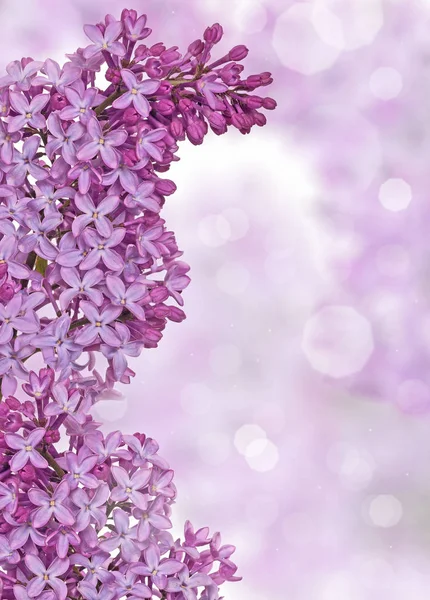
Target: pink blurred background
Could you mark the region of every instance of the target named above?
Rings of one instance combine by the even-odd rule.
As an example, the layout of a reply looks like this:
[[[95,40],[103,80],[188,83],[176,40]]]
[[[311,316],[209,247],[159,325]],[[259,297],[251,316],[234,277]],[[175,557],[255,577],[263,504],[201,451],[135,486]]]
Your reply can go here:
[[[216,20],[226,28],[219,52],[243,42],[251,49],[245,72],[273,71],[276,80],[269,93],[279,101],[277,112],[269,114],[269,124],[245,137],[233,131],[220,139],[211,134],[202,147],[183,146],[171,173],[179,192],[169,199],[164,215],[192,267],[192,283],[185,293],[187,320],[181,325],[171,324],[159,348],[134,361],[135,381],[122,389],[124,400],[98,403],[96,414],[107,430],[144,431],[160,441],[161,451],[175,469],[179,495],[175,513],[177,524],[189,517],[195,525],[222,531],[225,542],[235,543],[243,582],[226,587],[229,600],[398,600],[427,598],[430,581],[430,483],[427,459],[430,452],[430,288],[429,199],[430,179],[430,0],[138,0],[126,7],[121,0],[0,0],[0,53],[2,66],[21,56],[62,59],[65,53],[85,43],[81,26],[127,7],[147,13],[153,40],[184,48]]]

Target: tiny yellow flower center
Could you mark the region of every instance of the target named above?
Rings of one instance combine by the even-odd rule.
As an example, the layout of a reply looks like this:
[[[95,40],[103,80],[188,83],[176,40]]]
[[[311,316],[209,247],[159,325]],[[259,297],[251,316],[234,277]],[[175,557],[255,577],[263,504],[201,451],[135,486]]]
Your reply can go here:
[[[98,321],[95,323],[96,327],[101,327],[101,323],[102,322]]]
[[[92,216],[95,220],[96,219],[98,218],[98,213],[96,212],[94,212]]]
[[[55,501],[53,500],[51,500],[49,504],[52,508],[53,507],[55,506]]]
[[[31,445],[27,445],[26,447],[25,445],[25,449],[27,452],[31,452],[33,448],[32,447]]]
[[[133,95],[137,95],[138,91],[136,88],[132,88],[131,92]]]
[[[79,479],[80,478],[80,474],[76,473],[74,475],[74,479]]]
[[[83,108],[80,108],[79,112],[82,114],[86,112],[86,108],[82,107]]]
[[[105,143],[105,142],[104,138],[99,138],[99,144],[104,145]]]
[[[103,244],[99,244],[98,247],[99,250],[103,250],[104,249],[104,245]]]
[[[25,115],[27,119],[31,119],[32,117],[32,113],[28,112],[29,113],[25,113],[27,114]]]
[[[120,303],[123,305],[127,304],[126,303],[126,300],[125,299],[121,299]]]
[[[44,580],[47,581],[49,580],[49,576],[48,574],[44,574],[43,577]]]
[[[126,491],[127,493],[131,493],[132,492],[132,488],[128,487],[127,486]]]

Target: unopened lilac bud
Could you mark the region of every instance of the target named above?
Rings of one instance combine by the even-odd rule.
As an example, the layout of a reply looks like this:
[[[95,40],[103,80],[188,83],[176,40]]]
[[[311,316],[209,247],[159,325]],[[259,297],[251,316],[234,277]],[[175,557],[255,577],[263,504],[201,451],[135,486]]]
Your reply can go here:
[[[124,110],[123,117],[124,122],[128,125],[135,125],[138,121],[140,119],[140,115],[137,112],[134,107],[130,106]]]
[[[160,58],[160,59],[162,63],[167,65],[172,63],[178,60],[181,56],[177,49],[178,47],[176,46],[171,48],[170,48],[161,53]]]
[[[277,107],[277,103],[273,98],[267,97],[263,99],[263,108],[267,109],[268,110],[273,110]]]
[[[152,78],[156,79],[162,77],[163,73],[162,69],[161,68],[161,63],[158,59],[154,58],[150,58],[146,63],[145,66],[145,70],[149,77]]]
[[[33,482],[37,479],[37,474],[35,469],[31,464],[27,464],[20,472],[20,475],[22,479],[25,483],[29,484]]]
[[[106,463],[102,463],[104,464],[97,465],[93,468],[92,473],[97,479],[102,481],[106,481],[109,479],[110,473],[110,468]]]
[[[125,19],[129,19],[134,25],[136,23],[138,16],[138,14],[136,10],[132,9],[123,9],[122,13],[121,14],[121,21],[125,22]]]
[[[8,396],[10,397],[6,398],[5,402],[10,409],[13,410],[18,410],[21,406],[21,405],[20,401],[16,398],[12,396]]]
[[[262,85],[262,79],[260,75],[250,75],[245,81],[245,85],[250,89],[254,89]]]
[[[154,308],[154,312],[155,316],[159,319],[166,319],[169,313],[169,307],[163,304],[160,304]]]
[[[173,119],[170,125],[170,130],[175,139],[183,139],[184,133],[184,128],[181,120],[177,119]]]
[[[151,299],[153,302],[158,303],[164,302],[169,297],[169,293],[167,289],[165,287],[161,286],[156,286],[158,287],[153,288],[150,293]]]
[[[174,306],[169,306],[169,313],[168,317],[171,321],[179,323],[183,321],[186,317],[184,311]]]
[[[166,49],[165,45],[162,43],[160,42],[150,47],[150,52],[152,56],[159,57]]]
[[[234,61],[240,61],[247,57],[249,51],[247,47],[243,45],[236,45],[229,53],[229,60]]]
[[[216,23],[212,26],[207,28],[204,33],[204,38],[207,43],[212,44],[216,44],[222,39],[223,35],[223,30],[222,26],[218,23]]]
[[[216,112],[211,112],[211,113],[208,117],[209,123],[214,127],[218,129],[224,129],[226,126],[226,119],[220,114]]]
[[[203,41],[199,39],[191,43],[188,48],[188,52],[193,56],[196,57],[202,53],[204,49],[205,46]]]
[[[108,68],[105,76],[107,80],[117,85],[117,84],[121,83],[122,79],[121,74],[119,69],[109,68]]]
[[[165,196],[169,196],[175,192],[177,188],[176,184],[172,181],[168,179],[158,179],[155,183],[155,187],[156,191]]]
[[[171,100],[167,99],[161,99],[153,104],[153,108],[159,113],[162,115],[166,116],[171,114],[175,111],[176,107],[174,103]]]
[[[140,60],[146,58],[150,55],[149,50],[147,46],[143,44],[140,44],[135,50],[135,57]]]
[[[7,282],[0,286],[0,301],[4,301],[3,302],[11,300],[15,294],[15,290],[13,285],[11,283]]]
[[[262,127],[266,125],[267,124],[267,120],[266,116],[262,113],[255,111],[253,115],[254,117],[254,122],[257,126]]]
[[[68,101],[65,97],[58,93],[54,93],[51,98],[50,103],[51,109],[54,110],[60,110],[64,108],[64,107],[68,105]]]
[[[178,107],[181,112],[186,112],[192,109],[193,107],[193,103],[190,99],[186,98],[181,98],[181,99],[178,104]]]
[[[255,96],[248,96],[246,99],[246,104],[249,108],[253,109],[257,109],[262,107],[263,105],[263,98],[253,95]]]

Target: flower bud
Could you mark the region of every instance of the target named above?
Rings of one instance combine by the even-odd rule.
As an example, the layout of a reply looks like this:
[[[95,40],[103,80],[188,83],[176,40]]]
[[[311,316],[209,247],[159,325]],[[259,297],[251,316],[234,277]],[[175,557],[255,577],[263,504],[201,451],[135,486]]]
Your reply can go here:
[[[244,59],[248,55],[249,51],[247,47],[243,45],[236,45],[229,53],[229,60],[234,61],[240,61]]]
[[[267,97],[263,99],[263,107],[268,110],[274,110],[277,106],[277,102],[273,99],[269,97]]]
[[[193,56],[196,57],[202,53],[204,49],[204,43],[202,40],[198,39],[191,43],[188,48],[188,52]]]
[[[217,23],[216,23],[212,26],[207,28],[204,33],[204,38],[206,42],[213,45],[218,43],[221,39],[223,36],[223,29],[221,25]]]

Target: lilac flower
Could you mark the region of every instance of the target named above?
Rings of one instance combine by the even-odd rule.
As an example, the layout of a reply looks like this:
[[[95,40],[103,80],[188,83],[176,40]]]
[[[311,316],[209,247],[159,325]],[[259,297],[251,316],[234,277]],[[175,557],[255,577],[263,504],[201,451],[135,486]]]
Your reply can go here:
[[[74,554],[71,558],[71,564],[76,565],[80,565],[87,569],[84,581],[94,586],[96,585],[98,581],[105,583],[111,582],[114,578],[113,573],[108,571],[107,569],[112,559],[108,553],[104,552],[98,552],[90,558],[84,556],[78,553]]]
[[[40,113],[49,101],[49,96],[42,94],[36,96],[29,102],[25,95],[19,92],[10,92],[10,102],[12,107],[19,115],[11,118],[8,125],[8,131],[11,133],[16,132],[26,125],[41,129],[45,127],[46,123],[46,118]]]
[[[86,346],[90,345],[96,342],[99,337],[107,344],[114,345],[118,342],[114,329],[108,325],[115,321],[122,311],[122,307],[108,306],[101,311],[93,304],[86,301],[81,301],[81,308],[90,324],[84,326],[75,339],[76,343]]]
[[[4,236],[0,241],[0,265],[7,263],[8,273],[17,279],[26,278],[30,272],[26,266],[15,260],[9,260],[16,256],[17,250],[17,240],[8,236]]]
[[[40,145],[40,137],[37,135],[32,135],[24,141],[22,154],[15,150],[14,153],[12,163],[13,165],[11,170],[7,174],[7,180],[10,185],[19,186],[24,182],[28,173],[37,180],[42,180],[48,178],[49,174],[48,170],[40,166],[36,157],[36,155]]]
[[[157,466],[163,469],[168,469],[168,464],[166,460],[157,455],[159,447],[157,442],[151,438],[145,438],[143,445],[136,436],[128,435],[124,435],[123,438],[125,443],[134,450],[133,463],[134,466],[142,466],[147,464],[148,462]]]
[[[25,563],[30,572],[35,575],[28,585],[28,593],[30,597],[37,597],[44,590],[46,585],[53,589],[59,600],[65,600],[67,596],[67,587],[63,580],[59,578],[69,569],[69,559],[64,559],[56,558],[47,568],[38,557],[28,553],[25,558]]]
[[[61,152],[61,154],[65,161],[70,165],[74,165],[77,161],[76,156],[76,147],[75,142],[81,138],[85,132],[85,129],[81,123],[77,122],[72,124],[65,130],[57,113],[52,113],[48,118],[48,126],[50,133],[46,147],[47,156],[51,159],[55,153]]]
[[[116,56],[122,57],[126,51],[124,46],[121,42],[116,41],[122,32],[122,22],[111,22],[106,28],[104,34],[97,25],[85,25],[84,30],[86,34],[93,43],[84,50],[84,55],[87,59],[102,51],[107,51]]]
[[[155,241],[159,239],[163,233],[163,229],[161,225],[156,225],[150,228],[145,228],[141,225],[139,225],[136,234],[136,244],[139,252],[141,256],[145,256],[149,255],[157,258],[161,258],[161,253]]]
[[[195,589],[200,586],[213,586],[213,580],[207,575],[203,573],[196,573],[190,576],[188,568],[185,564],[182,569],[178,574],[177,578],[169,578],[167,582],[166,589],[169,592],[181,592],[186,600],[197,600]]]
[[[136,582],[137,576],[130,570],[125,573],[117,572],[114,573],[115,579],[115,592],[121,597],[127,595],[128,600],[138,600],[142,598],[152,598],[152,592],[144,583]]]
[[[74,525],[75,519],[70,510],[65,506],[65,502],[68,498],[70,493],[70,487],[67,481],[63,480],[55,489],[53,493],[49,494],[38,488],[31,488],[28,493],[29,498],[32,504],[39,507],[34,513],[32,521],[34,527],[39,528],[47,523],[51,517],[55,517],[59,523],[66,525]]]
[[[120,271],[124,265],[121,257],[116,250],[111,249],[118,246],[124,237],[126,232],[124,228],[114,230],[109,238],[100,237],[93,229],[86,229],[83,235],[85,240],[92,249],[80,264],[80,269],[85,270],[92,269],[98,265],[101,259],[107,268],[116,271]]]
[[[11,133],[6,127],[4,122],[0,120],[0,158],[8,165],[12,164],[14,145],[20,138],[20,134],[17,132]]]
[[[173,559],[165,559],[160,561],[160,550],[157,544],[150,543],[144,551],[144,556],[145,562],[134,565],[131,568],[131,572],[146,576],[150,576],[155,585],[160,589],[165,589],[167,582],[167,576],[178,573],[184,565],[180,561]]]
[[[164,282],[166,288],[172,297],[174,297],[180,306],[183,306],[184,302],[180,292],[188,286],[191,280],[185,273],[189,270],[189,266],[184,263],[177,262],[170,266],[167,270]]]
[[[146,259],[140,255],[135,245],[129,244],[126,249],[125,254],[125,261],[123,273],[125,281],[129,283],[135,281],[138,277],[140,273],[139,269],[139,265],[146,263]]]
[[[82,451],[77,455],[72,452],[66,452],[65,457],[59,460],[59,464],[67,471],[64,481],[69,482],[70,489],[74,489],[80,484],[88,488],[93,489],[98,487],[98,481],[96,478],[91,472],[97,462],[97,457],[84,455]]]
[[[131,336],[129,328],[124,323],[115,323],[115,331],[118,339],[117,341],[117,345],[114,346],[106,344],[101,344],[100,349],[105,357],[112,361],[115,377],[119,382],[127,369],[127,361],[126,356],[136,357],[139,356],[141,350],[142,344],[141,342],[130,341]]]
[[[141,15],[134,23],[128,16],[124,20],[127,38],[133,42],[144,39],[151,33],[151,29],[147,28],[146,25],[147,19],[146,15]]]
[[[103,294],[95,287],[100,283],[104,277],[103,272],[99,269],[92,269],[85,273],[81,279],[78,271],[74,268],[61,267],[61,275],[64,281],[69,287],[62,292],[60,296],[60,305],[62,310],[66,310],[72,300],[76,297],[81,295],[86,297],[92,302],[98,306],[101,306],[103,302]]]
[[[147,161],[140,161],[137,163],[130,165],[124,159],[124,155],[122,152],[117,168],[103,175],[103,180],[102,178],[103,185],[111,186],[119,179],[120,184],[123,189],[130,193],[134,193],[139,185],[139,179],[135,172],[144,167]]]
[[[149,538],[151,531],[151,527],[158,530],[170,529],[172,526],[170,519],[163,514],[164,499],[161,495],[153,500],[150,504],[146,501],[146,505],[143,509],[137,508],[132,512],[134,517],[139,520],[137,531],[137,537],[139,541],[145,541]]]
[[[0,535],[0,563],[11,565],[18,563],[21,559],[20,555],[17,550],[12,548],[9,541],[7,537]]]
[[[58,200],[67,198],[70,199],[75,197],[75,190],[68,186],[58,188],[47,181],[41,181],[37,183],[38,192],[36,198],[32,200],[28,203],[28,207],[32,209],[36,209],[37,211],[44,210],[46,216],[54,214],[58,217],[57,202]]]
[[[65,90],[66,97],[70,105],[62,109],[59,114],[60,119],[68,121],[78,118],[84,123],[86,123],[93,113],[92,108],[98,104],[97,95],[97,90],[94,88],[86,88],[88,89],[81,88],[79,92],[74,89],[67,87]]]
[[[175,490],[172,481],[174,473],[172,470],[157,473],[154,469],[151,472],[151,478],[149,488],[148,490],[150,495],[156,495],[160,494],[164,496],[171,497],[175,496]]]
[[[0,205],[0,220],[5,219],[12,218],[20,225],[24,225],[25,221],[24,219],[28,212],[28,204],[30,200],[29,198],[19,198],[14,194],[6,195],[7,190],[3,189],[0,189],[0,197],[4,198],[4,205]]]
[[[136,110],[143,118],[147,118],[150,112],[150,105],[146,97],[146,96],[154,94],[160,87],[160,81],[149,79],[143,81],[139,81],[131,70],[127,69],[121,69],[121,75],[124,83],[128,90],[128,91],[113,102],[113,107],[121,110],[126,108],[132,104]]]
[[[73,220],[72,229],[75,238],[79,236],[87,225],[94,223],[98,233],[107,239],[113,232],[113,227],[111,222],[108,217],[115,211],[120,201],[119,196],[107,196],[96,206],[89,195],[76,194],[75,201],[77,208],[83,213]]]
[[[119,466],[112,466],[112,474],[118,484],[113,490],[111,494],[111,499],[118,502],[125,501],[130,501],[137,506],[141,508],[146,506],[145,497],[139,490],[146,486],[151,476],[151,469],[140,469],[134,473],[131,477],[128,475],[126,470]]]
[[[13,338],[14,329],[24,333],[35,333],[39,328],[39,324],[32,310],[28,315],[22,313],[23,295],[20,294],[15,296],[5,305],[0,304],[0,322],[2,323],[0,327],[0,345],[8,342]]]
[[[35,77],[32,81],[32,86],[51,86],[57,89],[62,94],[64,94],[66,87],[73,83],[80,77],[82,72],[80,68],[70,65],[70,63],[65,65],[64,69],[61,69],[60,65],[55,61],[51,59],[47,59],[41,69],[46,75],[46,77],[40,76]]]
[[[80,543],[80,539],[77,533],[71,528],[60,525],[57,529],[53,531],[47,536],[46,541],[46,545],[50,546],[54,540],[57,554],[59,558],[63,559],[67,557],[70,546],[78,546]]]
[[[67,365],[70,359],[70,353],[80,349],[77,344],[68,334],[71,324],[71,319],[66,315],[64,315],[55,322],[43,330],[41,334],[37,335],[33,340],[42,350],[44,356],[48,363],[52,363],[58,360],[57,367],[60,369]]]
[[[61,215],[55,213],[46,217],[41,221],[38,215],[31,215],[26,218],[26,224],[33,232],[22,238],[19,245],[19,249],[24,252],[34,251],[42,257],[49,260],[55,260],[58,251],[55,246],[51,243],[47,237],[47,234],[56,229],[62,220]]]
[[[105,462],[107,458],[115,457],[127,460],[131,460],[131,454],[126,449],[118,449],[122,442],[122,435],[120,431],[115,431],[111,432],[107,435],[105,441],[102,433],[98,431],[87,436],[85,440],[87,446],[98,458],[98,464]]]
[[[16,338],[9,343],[0,346],[0,375],[2,375],[2,391],[3,395],[8,395],[13,394],[16,388],[16,383],[15,376],[25,381],[28,377],[28,373],[23,364],[23,360],[29,357],[34,351],[33,347],[25,343],[26,339],[21,336]]]
[[[112,600],[116,594],[109,587],[103,586],[99,590],[90,584],[86,582],[82,582],[79,586],[79,591],[83,597],[87,600]]]
[[[12,483],[6,484],[0,482],[0,511],[6,510],[8,513],[13,514],[16,509],[18,504],[16,483],[14,486]]]
[[[53,386],[52,391],[55,401],[56,402],[49,403],[44,409],[44,414],[47,416],[54,416],[64,414],[71,416],[79,422],[83,423],[85,420],[85,415],[79,412],[79,405],[82,398],[80,393],[76,389],[70,396],[68,391],[64,384],[58,383]]]
[[[46,432],[45,428],[36,428],[26,437],[14,433],[6,434],[5,439],[7,446],[12,449],[17,451],[10,461],[10,467],[12,471],[16,472],[21,470],[29,461],[34,466],[40,469],[45,469],[48,465],[48,461],[35,449],[42,440]]]
[[[217,98],[216,94],[224,93],[228,90],[228,86],[226,84],[216,81],[219,75],[215,74],[209,74],[201,79],[198,84],[198,88],[205,98],[209,106],[213,110],[217,110],[221,105],[222,109],[224,106],[222,102]]]
[[[95,522],[99,530],[105,526],[107,518],[105,510],[100,507],[104,506],[110,494],[109,485],[100,485],[92,497],[90,498],[86,492],[82,488],[75,489],[72,495],[72,501],[79,509],[76,519],[75,530],[79,532],[85,529],[90,523],[92,519]]]
[[[94,118],[90,118],[87,124],[87,130],[89,135],[92,139],[92,141],[82,146],[77,153],[78,160],[86,161],[92,159],[99,153],[102,160],[107,166],[114,169],[118,167],[119,161],[119,157],[115,147],[120,146],[125,142],[128,136],[127,132],[123,130],[117,130],[104,133],[98,120]]]
[[[75,165],[68,173],[68,177],[71,179],[78,179],[78,189],[81,194],[85,194],[89,191],[91,184],[100,184],[102,181],[102,176],[99,170],[94,167],[91,162],[84,163],[80,162]]]
[[[160,212],[160,207],[159,203],[152,195],[155,189],[155,185],[151,182],[142,182],[134,192],[128,195],[125,201],[126,206],[138,206],[156,213]]]
[[[166,134],[166,129],[162,128],[158,128],[147,131],[142,131],[139,135],[137,140],[136,149],[137,154],[140,159],[147,159],[152,158],[158,162],[162,162],[163,158],[163,152],[161,148],[154,143],[163,139]]]
[[[140,320],[145,320],[145,314],[143,308],[137,303],[147,295],[147,291],[146,286],[141,283],[132,283],[127,289],[122,280],[118,277],[110,275],[106,275],[106,285],[109,292],[112,303],[123,307],[128,310]]]
[[[39,61],[34,61],[30,60],[26,65],[22,64],[21,61],[14,61],[8,64],[6,68],[8,75],[0,78],[0,88],[15,84],[18,89],[22,91],[27,91],[31,88],[32,79],[36,72],[42,69],[43,63]]]
[[[115,531],[108,537],[100,542],[99,545],[100,549],[105,551],[110,552],[120,547],[121,551],[121,555],[125,561],[129,562],[138,561],[141,552],[139,543],[136,539],[136,526],[129,527],[129,517],[126,512],[121,509],[116,509],[113,513],[113,517],[115,525]]]
[[[45,543],[46,537],[43,535],[36,529],[31,521],[17,522],[12,516],[7,513],[4,514],[5,521],[14,527],[13,528],[10,534],[9,539],[11,548],[16,549],[22,548],[27,542],[29,537],[33,543],[39,546],[43,546]]]

